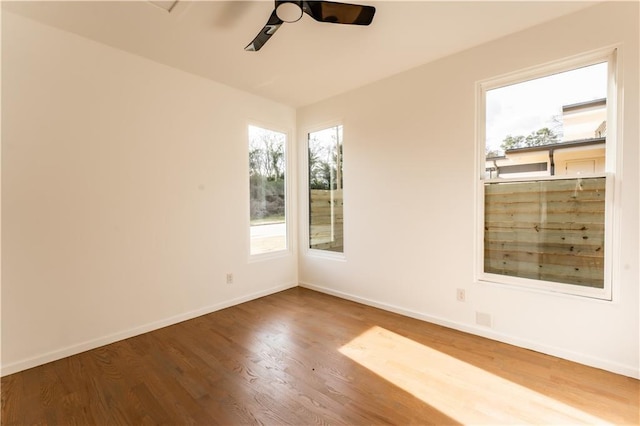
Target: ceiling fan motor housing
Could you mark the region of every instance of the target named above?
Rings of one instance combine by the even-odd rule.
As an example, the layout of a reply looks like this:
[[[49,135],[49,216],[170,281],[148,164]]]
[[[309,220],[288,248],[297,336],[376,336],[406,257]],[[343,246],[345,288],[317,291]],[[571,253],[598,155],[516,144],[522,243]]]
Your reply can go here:
[[[296,22],[301,19],[303,14],[302,1],[276,1],[276,14],[283,22],[290,23]]]

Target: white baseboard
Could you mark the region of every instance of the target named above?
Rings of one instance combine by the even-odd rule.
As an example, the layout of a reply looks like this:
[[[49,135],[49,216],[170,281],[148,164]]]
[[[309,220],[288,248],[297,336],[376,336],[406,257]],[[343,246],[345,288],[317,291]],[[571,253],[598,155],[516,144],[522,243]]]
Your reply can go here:
[[[0,376],[4,376],[44,364],[106,345],[191,319],[275,293],[291,288],[296,287],[297,283],[289,284],[278,286],[208,306],[129,329],[90,340],[52,351],[5,365],[0,366]]]
[[[299,286],[341,298],[403,315],[412,318],[443,326],[449,328],[520,347],[597,368],[633,378],[640,379],[640,369],[636,366],[628,366],[568,350],[543,344],[476,326],[457,322],[395,306],[387,303],[381,302],[309,283],[300,282]]]

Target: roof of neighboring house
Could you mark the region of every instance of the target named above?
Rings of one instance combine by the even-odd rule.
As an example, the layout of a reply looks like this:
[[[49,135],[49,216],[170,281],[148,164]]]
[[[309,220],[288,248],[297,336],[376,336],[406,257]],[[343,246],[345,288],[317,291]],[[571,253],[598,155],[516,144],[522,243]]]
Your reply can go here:
[[[562,109],[563,113],[571,112],[576,110],[580,110],[588,107],[605,106],[607,101],[605,97],[600,99],[597,99],[589,101],[572,104],[567,105],[563,105]]]
[[[606,142],[606,137],[602,137],[598,138],[591,138],[557,143],[537,146],[518,148],[506,150],[504,154],[526,152],[545,151],[566,148],[577,147],[601,144]]]

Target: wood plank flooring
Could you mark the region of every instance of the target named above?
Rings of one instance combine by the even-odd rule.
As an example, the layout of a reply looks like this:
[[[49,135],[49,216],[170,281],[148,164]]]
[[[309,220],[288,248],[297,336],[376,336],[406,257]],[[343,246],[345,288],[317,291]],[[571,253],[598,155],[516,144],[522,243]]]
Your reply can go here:
[[[322,424],[608,424],[639,424],[639,381],[423,322],[301,288],[295,288],[2,378],[2,425],[50,424],[55,425],[170,424],[174,425],[255,424],[299,425]]]

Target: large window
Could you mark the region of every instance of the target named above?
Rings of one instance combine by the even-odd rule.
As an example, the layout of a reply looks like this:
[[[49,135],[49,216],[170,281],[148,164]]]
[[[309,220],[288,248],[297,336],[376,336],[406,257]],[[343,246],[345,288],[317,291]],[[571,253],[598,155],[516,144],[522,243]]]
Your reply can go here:
[[[342,134],[343,130],[342,125],[332,127],[309,133],[308,138],[309,225],[309,247],[313,249],[344,253],[343,225],[343,213]]]
[[[482,170],[479,191],[482,195],[479,207],[480,248],[478,252],[479,280],[607,299],[611,298],[610,271],[612,181],[615,162],[609,158],[614,134],[615,101],[614,53],[608,52],[480,84],[479,109],[481,115],[479,134]]]
[[[287,249],[286,204],[286,134],[254,126],[249,126],[249,153],[250,207],[250,254],[254,255],[268,253]]]

